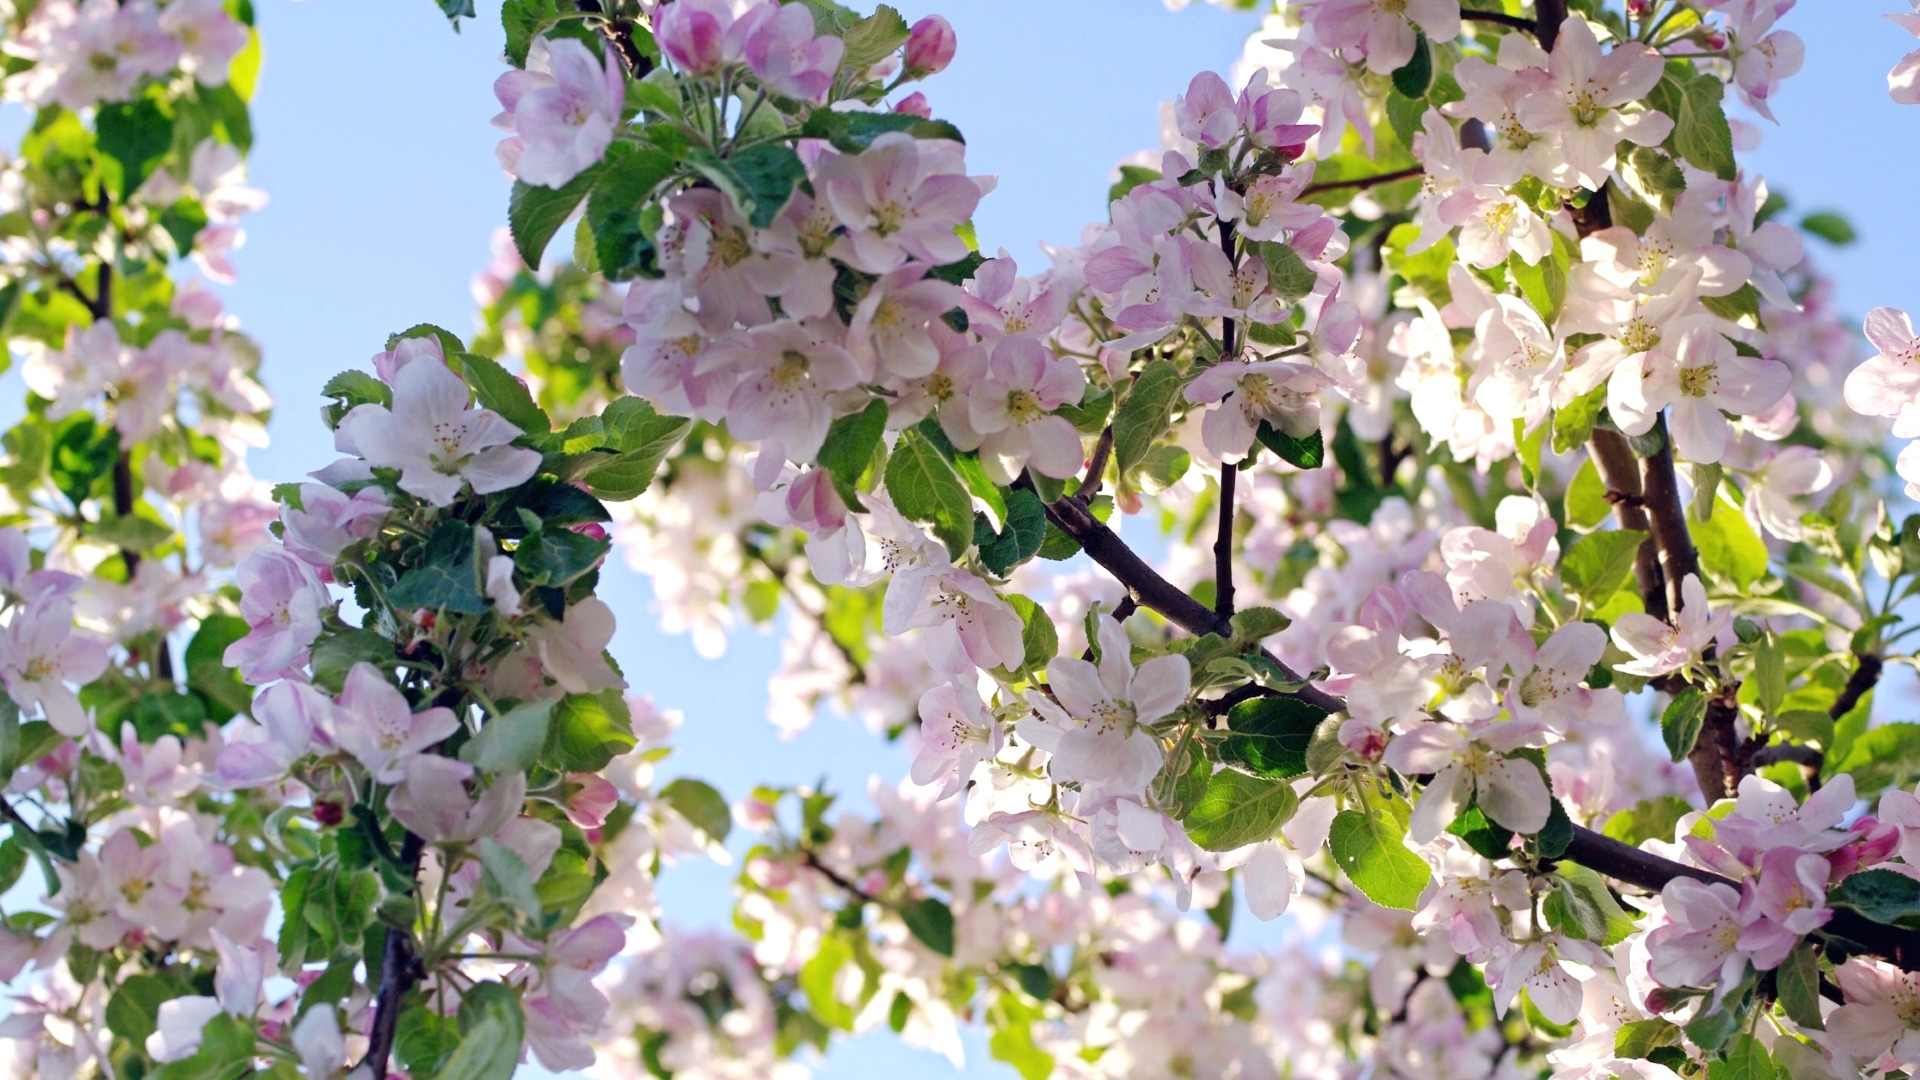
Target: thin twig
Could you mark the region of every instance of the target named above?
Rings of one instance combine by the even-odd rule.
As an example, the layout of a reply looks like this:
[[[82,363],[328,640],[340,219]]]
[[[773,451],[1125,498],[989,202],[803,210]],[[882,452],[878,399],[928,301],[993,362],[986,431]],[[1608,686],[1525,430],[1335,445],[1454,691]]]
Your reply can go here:
[[[1646,533],[1647,537],[1636,551],[1635,562],[1636,581],[1647,613],[1664,621],[1668,616],[1665,580],[1660,566],[1658,545],[1653,537],[1643,505],[1641,476],[1639,465],[1626,438],[1616,431],[1595,427],[1589,442],[1593,460],[1622,529]]]
[[[1882,673],[1884,661],[1877,655],[1868,653],[1857,656],[1857,665],[1830,710],[1830,717],[1837,721],[1853,710],[1864,696],[1875,687]]]
[[[1496,24],[1523,31],[1532,32],[1536,29],[1536,21],[1525,17],[1509,15],[1502,12],[1497,12],[1462,9],[1460,15],[1463,20]]]
[[[1234,612],[1233,551],[1236,489],[1237,463],[1222,463],[1219,480],[1219,506],[1217,512],[1217,533],[1214,546],[1215,580],[1216,593],[1214,611],[1219,618],[1230,619]]]
[[[1424,167],[1418,165],[1373,176],[1321,182],[1310,185],[1301,191],[1302,198],[1326,191],[1346,188],[1367,189],[1379,185],[1412,178],[1424,174]]]
[[[1536,16],[1534,30],[1537,39],[1544,50],[1551,52],[1557,39],[1557,35],[1568,14],[1568,10],[1566,0],[1536,0],[1535,5]]]
[[[388,1076],[388,1063],[405,997],[424,974],[415,951],[413,936],[410,930],[389,926],[383,946],[381,977],[375,1001],[375,1013],[368,1034],[369,1046],[359,1068],[375,1078]],[[402,842],[401,859],[416,877],[424,845],[424,839],[409,830]],[[409,888],[407,895],[411,896],[415,890]]]
[[[1075,490],[1074,497],[1083,501],[1091,499],[1098,491],[1102,483],[1103,475],[1113,447],[1114,441],[1113,429],[1110,424],[1102,432],[1096,444],[1085,475]]]

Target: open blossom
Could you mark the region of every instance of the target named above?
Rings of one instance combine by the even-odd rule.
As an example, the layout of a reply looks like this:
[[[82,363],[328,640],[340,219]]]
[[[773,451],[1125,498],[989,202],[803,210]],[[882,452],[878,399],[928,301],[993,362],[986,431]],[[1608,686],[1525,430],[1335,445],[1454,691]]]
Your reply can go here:
[[[1532,835],[1547,825],[1552,799],[1545,779],[1531,759],[1505,756],[1523,746],[1540,744],[1541,728],[1518,721],[1504,721],[1465,730],[1444,721],[1426,724],[1393,740],[1387,747],[1384,763],[1405,775],[1432,774],[1410,819],[1409,836],[1417,843],[1428,843],[1438,836],[1471,803],[1476,803],[1490,820],[1517,833]]]
[[[1692,663],[1730,627],[1733,614],[1730,608],[1710,610],[1704,587],[1697,576],[1689,573],[1682,583],[1682,603],[1677,626],[1641,612],[1625,612],[1615,621],[1611,634],[1614,642],[1635,657],[1631,661],[1616,666],[1625,673],[1654,677],[1678,670]]]
[[[1846,405],[1864,416],[1894,417],[1893,436],[1901,438],[1920,437],[1920,342],[1906,313],[1890,307],[1878,307],[1869,312],[1863,321],[1864,334],[1879,351],[1848,374],[1844,386]]]
[[[5,52],[36,62],[31,67],[6,79],[8,97],[19,97],[36,106],[56,103],[75,112],[101,101],[124,101],[142,77],[164,75],[180,61],[181,45],[161,27],[159,9],[152,0],[85,0],[77,5],[69,0],[51,0],[40,5],[22,34],[6,43]]]
[[[1098,664],[1075,657],[1056,657],[1046,666],[1052,698],[1034,691],[1027,698],[1035,713],[1015,727],[1021,738],[1053,755],[1048,769],[1055,782],[1079,782],[1087,798],[1140,797],[1164,759],[1158,740],[1144,728],[1168,716],[1186,700],[1191,673],[1187,658],[1178,654],[1155,657],[1136,668],[1131,659],[1131,644],[1119,622],[1103,615],[1098,632],[1101,648]]]
[[[282,510],[283,542],[286,550],[327,576],[347,545],[376,536],[390,513],[386,493],[377,487],[367,487],[348,495],[324,484],[310,483],[299,486],[299,507],[288,504]]]
[[[921,746],[912,763],[910,775],[914,783],[925,785],[941,783],[943,800],[968,782],[979,762],[992,759],[1005,742],[999,726],[987,712],[976,689],[955,682],[938,685],[921,696],[917,709],[920,725]]]
[[[316,736],[323,740],[332,725],[333,702],[310,684],[283,680],[262,691],[255,699],[252,711],[254,722],[243,722],[229,737],[215,764],[215,775],[220,782],[238,789],[272,783],[286,776],[293,765],[313,750]]]
[[[1664,58],[1650,46],[1626,41],[1603,53],[1589,23],[1577,14],[1564,21],[1549,60],[1550,85],[1519,101],[1518,117],[1530,132],[1556,133],[1564,157],[1584,185],[1597,190],[1615,165],[1616,147],[1622,140],[1643,146],[1661,143],[1673,129],[1673,119],[1651,109],[1629,112],[1621,108],[1646,98],[1665,72]]]
[[[1855,956],[1836,968],[1835,978],[1846,1001],[1827,1018],[1827,1032],[1837,1050],[1861,1061],[1870,1062],[1889,1052],[1905,1067],[1920,1065],[1920,976],[1877,959]]]
[[[1190,382],[1183,393],[1194,404],[1220,403],[1202,419],[1202,440],[1207,450],[1228,463],[1244,459],[1252,448],[1262,422],[1294,439],[1303,439],[1321,431],[1320,394],[1332,385],[1332,379],[1313,367],[1279,360],[1244,361],[1232,360],[1213,365]]]
[[[890,636],[921,627],[929,663],[942,674],[958,677],[972,676],[975,669],[1018,668],[1025,656],[1021,616],[985,582],[975,575],[946,566],[928,565],[894,575],[883,602],[883,632]]]
[[[503,168],[526,184],[559,188],[603,157],[610,143],[625,100],[625,82],[612,49],[602,62],[584,43],[572,38],[548,39],[537,38],[529,49],[525,68],[502,74],[493,87],[503,110],[493,121],[495,126],[516,133],[499,144],[496,153]]]
[[[259,548],[241,562],[235,575],[241,591],[240,614],[249,624],[251,632],[228,647],[222,659],[228,666],[238,668],[246,681],[256,686],[295,674],[307,662],[309,648],[320,634],[322,613],[331,607],[331,597],[311,566],[278,548]]]
[[[1574,622],[1559,628],[1538,650],[1532,670],[1510,681],[1506,699],[1507,709],[1516,721],[1538,721],[1558,732],[1572,731],[1577,724],[1608,725],[1625,718],[1624,700],[1619,691],[1608,688],[1596,690],[1581,685],[1606,651],[1607,634],[1591,622]]]
[[[1803,511],[1795,502],[1797,498],[1822,491],[1834,482],[1833,470],[1820,450],[1806,446],[1790,446],[1783,449],[1760,467],[1748,489],[1746,508],[1750,517],[1770,534],[1791,542],[1799,541],[1805,535],[1801,519]]]
[[[361,661],[350,669],[336,707],[331,713],[333,742],[360,762],[378,783],[393,784],[403,779],[411,762],[460,728],[460,721],[450,709],[435,706],[415,713],[404,696],[372,665]]]
[[[1891,98],[1898,104],[1920,104],[1920,49],[1905,55],[1888,74],[1888,87]],[[1883,17],[1901,26],[1920,38],[1920,10],[1913,12],[1904,12],[1888,14]]]
[[[1668,409],[1675,450],[1686,460],[1703,464],[1718,463],[1733,432],[1722,411],[1741,416],[1758,414],[1781,400],[1791,388],[1792,375],[1786,365],[1776,360],[1740,355],[1726,337],[1704,321],[1690,321],[1672,352],[1649,352],[1640,361],[1628,357],[1615,371],[1609,382],[1609,404],[1622,431],[1638,435],[1648,430],[1663,409]]]
[[[1459,36],[1461,27],[1460,3],[1456,0],[1328,0],[1314,8],[1313,28],[1320,41],[1334,49],[1360,45],[1365,51],[1368,70],[1385,75],[1407,64],[1414,54],[1420,30],[1435,42],[1448,42]]]
[[[1829,922],[1834,912],[1826,906],[1826,892],[1830,869],[1829,861],[1820,855],[1782,846],[1767,852],[1762,860],[1757,884],[1750,882],[1740,911],[1747,922],[1738,939],[1738,947],[1750,956],[1757,970],[1769,970],[1780,965],[1803,937]]]
[[[773,91],[817,105],[824,104],[846,50],[841,38],[829,35],[815,36],[815,21],[812,11],[805,5],[762,3],[751,9],[742,22],[753,24],[744,37],[743,54],[751,72]]]
[[[1590,942],[1555,934],[1523,944],[1487,963],[1488,986],[1493,990],[1497,1014],[1504,1015],[1523,986],[1533,1006],[1550,1022],[1569,1025],[1578,1017],[1582,1000],[1582,983],[1611,961],[1606,952]]]
[[[246,27],[228,15],[223,0],[173,0],[159,14],[159,26],[178,42],[181,52],[180,67],[204,86],[222,86],[228,81],[232,60],[249,45],[250,35]]]
[[[983,193],[979,183],[958,171],[949,171],[957,159],[934,148],[945,144],[921,142],[904,132],[881,134],[863,153],[832,155],[821,162],[816,186],[847,230],[842,256],[856,268],[869,273],[884,273],[900,268],[910,257],[936,266],[953,262],[966,256],[967,244],[955,232],[955,228],[970,219]]]
[[[567,693],[584,694],[626,686],[625,681],[608,663],[604,653],[615,632],[615,618],[611,608],[602,600],[590,597],[568,608],[559,623],[541,622],[528,630],[529,643],[539,658],[541,670]]]
[[[610,1002],[593,981],[624,948],[633,918],[627,915],[601,914],[556,935],[545,946],[542,964],[525,968],[531,981],[522,997],[528,1045],[543,1066],[554,1071],[585,1069],[596,1061],[590,1039],[604,1034]]]
[[[467,782],[477,774],[472,765],[436,754],[416,753],[405,759],[385,782],[397,783],[386,804],[394,816],[414,832],[432,842],[473,842],[483,837],[498,838],[503,828],[518,815],[526,796],[525,774],[511,773],[499,775],[477,800],[468,793]]]
[[[69,737],[79,737],[91,727],[89,716],[68,683],[85,685],[104,674],[108,665],[107,645],[73,628],[73,603],[57,597],[40,600],[16,611],[10,623],[0,631],[0,676],[15,704],[24,709],[39,707],[55,730]]]
[[[1686,877],[1677,877],[1661,890],[1668,923],[1654,929],[1647,939],[1652,978],[1663,987],[1718,987],[1722,994],[1737,984],[1747,964],[1747,957],[1737,949],[1743,923],[1739,910],[1740,893],[1725,883],[1705,883]]]
[[[785,320],[749,330],[736,350],[727,350],[741,378],[728,400],[727,413],[729,429],[735,437],[750,441],[777,440],[789,458],[809,462],[818,452],[834,416],[834,395],[860,384],[862,373],[858,364],[845,347],[833,338],[838,324],[806,324]]]
[[[969,391],[969,417],[972,430],[981,434],[980,460],[989,477],[997,483],[1009,484],[1029,465],[1040,474],[1061,479],[1076,475],[1083,462],[1080,434],[1068,420],[1052,412],[1063,405],[1079,403],[1085,391],[1086,375],[1076,360],[1054,356],[1047,347],[1027,336],[1007,337],[994,348],[985,376]]]
[[[451,504],[466,483],[478,494],[489,494],[522,484],[540,467],[540,453],[510,445],[522,432],[510,422],[488,409],[471,407],[467,384],[443,364],[428,360],[409,364],[394,375],[392,408],[370,403],[357,406],[341,420],[338,433],[370,465],[401,470],[399,488],[440,508]]]

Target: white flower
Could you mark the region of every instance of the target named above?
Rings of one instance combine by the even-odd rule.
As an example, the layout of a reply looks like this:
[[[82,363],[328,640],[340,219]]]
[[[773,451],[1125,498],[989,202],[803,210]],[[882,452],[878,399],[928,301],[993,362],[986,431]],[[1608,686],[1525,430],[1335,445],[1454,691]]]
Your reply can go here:
[[[1616,665],[1624,673],[1654,677],[1680,669],[1693,662],[1731,624],[1732,609],[1710,610],[1704,588],[1697,575],[1688,574],[1682,583],[1682,603],[1677,626],[1640,612],[1623,613],[1616,621],[1610,632],[1614,642],[1635,657],[1634,661]]]
[[[1019,722],[1015,731],[1028,742],[1053,755],[1048,770],[1056,782],[1079,783],[1090,798],[1142,795],[1164,760],[1159,741],[1144,728],[1170,714],[1185,700],[1190,684],[1190,667],[1184,655],[1153,657],[1136,670],[1130,658],[1131,645],[1118,621],[1103,615],[1098,632],[1101,648],[1100,665],[1074,657],[1057,657],[1048,663],[1048,683],[1059,704],[1035,691],[1028,695],[1036,714]]]
[[[1397,738],[1387,747],[1383,762],[1406,776],[1432,774],[1411,817],[1409,835],[1416,844],[1431,843],[1472,800],[1495,823],[1517,833],[1531,835],[1545,827],[1551,810],[1551,795],[1539,768],[1529,759],[1504,756],[1507,752],[1539,741],[1543,729],[1515,720],[1484,725],[1471,734],[1449,723],[1430,723]]]
[[[362,456],[370,465],[401,470],[399,488],[436,506],[450,506],[466,482],[476,494],[490,494],[523,484],[539,469],[540,453],[510,446],[521,430],[491,410],[470,407],[468,385],[443,364],[424,359],[402,367],[393,377],[392,409],[372,403],[360,405],[341,420],[337,432],[345,448]]]

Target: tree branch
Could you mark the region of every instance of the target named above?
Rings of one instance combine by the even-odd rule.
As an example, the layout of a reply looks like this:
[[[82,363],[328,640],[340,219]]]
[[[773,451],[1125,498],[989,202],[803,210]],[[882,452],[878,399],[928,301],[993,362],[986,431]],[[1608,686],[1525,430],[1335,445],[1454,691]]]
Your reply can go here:
[[[1688,530],[1685,506],[1680,497],[1671,439],[1664,415],[1657,420],[1654,429],[1662,440],[1659,449],[1643,461],[1643,487],[1644,507],[1652,534],[1658,545],[1670,610],[1677,613],[1681,608],[1681,589],[1685,576],[1698,574],[1698,557]]]
[[[1558,33],[1567,16],[1568,12],[1566,0],[1535,0],[1536,17],[1534,27],[1535,34],[1542,48],[1551,52],[1557,39]]]
[[[1877,655],[1869,653],[1857,656],[1857,664],[1830,711],[1831,718],[1838,720],[1854,709],[1865,695],[1875,687],[1882,673],[1884,660]]]
[[[1367,189],[1371,187],[1424,175],[1424,168],[1418,165],[1373,176],[1323,182],[1309,185],[1301,193],[1302,198],[1326,191],[1348,188]]]
[[[387,930],[383,947],[381,976],[375,1000],[375,1013],[368,1035],[368,1050],[359,1067],[374,1077],[387,1077],[388,1063],[397,1030],[397,1024],[406,995],[424,975],[417,956],[411,931],[391,926]],[[424,839],[409,830],[403,841],[400,857],[416,878],[424,846]]]
[[[652,64],[639,49],[633,38],[633,23],[629,19],[607,16],[600,0],[575,0],[575,9],[583,13],[594,14],[603,16],[596,24],[596,28],[602,37],[620,58],[629,77],[636,79],[644,78],[652,69]]]
[[[1092,498],[1098,491],[1102,482],[1104,471],[1112,451],[1114,440],[1112,428],[1110,424],[1102,432],[1096,444],[1085,475],[1074,491],[1074,497],[1084,501]]]
[[[1595,427],[1589,442],[1593,460],[1621,528],[1649,534],[1635,553],[1636,581],[1647,613],[1663,620],[1668,617],[1664,577],[1660,566],[1658,545],[1653,537],[1643,503],[1643,493],[1639,465],[1625,437],[1616,431]]]
[[[1460,12],[1461,18],[1466,21],[1473,21],[1499,25],[1532,33],[1536,28],[1536,20],[1506,14],[1502,12],[1484,11],[1463,8]]]
[[[1574,838],[1561,858],[1587,867],[1606,876],[1657,893],[1669,882],[1683,876],[1706,883],[1719,883],[1738,888],[1738,884],[1709,871],[1673,862],[1580,826],[1574,826]],[[1908,971],[1920,970],[1920,933],[1880,923],[1848,910],[1836,910],[1830,922],[1818,932],[1860,944]]]
[[[1236,492],[1237,464],[1229,462],[1222,465],[1219,479],[1220,503],[1217,512],[1217,533],[1213,551],[1215,564],[1215,597],[1214,612],[1219,618],[1230,619],[1234,612],[1234,583],[1232,566]]]

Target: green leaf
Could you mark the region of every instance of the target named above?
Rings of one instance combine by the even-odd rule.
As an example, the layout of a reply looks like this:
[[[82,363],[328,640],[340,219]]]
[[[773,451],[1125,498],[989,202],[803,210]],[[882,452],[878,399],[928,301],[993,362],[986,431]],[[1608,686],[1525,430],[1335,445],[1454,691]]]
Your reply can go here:
[[[828,140],[836,149],[845,153],[856,154],[863,151],[882,135],[902,130],[917,139],[941,139],[964,142],[961,132],[949,122],[923,119],[910,114],[896,113],[839,112],[827,109],[815,109],[800,128],[802,136]]]
[[[211,614],[202,619],[184,653],[187,686],[202,695],[208,703],[208,718],[217,723],[223,723],[237,713],[249,712],[253,693],[241,679],[237,671],[226,666],[223,659],[226,648],[250,631],[243,619],[231,615]]]
[[[1365,813],[1346,809],[1335,816],[1329,836],[1329,848],[1335,862],[1367,897],[1382,906],[1404,910],[1416,910],[1421,895],[1431,878],[1431,871],[1425,862],[1403,843],[1404,830],[1397,817],[1387,813]]]
[[[252,1027],[225,1013],[218,1013],[202,1029],[200,1047],[191,1057],[164,1065],[146,1074],[148,1080],[230,1080],[251,1073],[256,1042]]]
[[[538,920],[542,913],[542,905],[533,888],[532,874],[524,861],[515,853],[489,837],[481,837],[477,845],[482,867],[482,884],[488,893],[531,920]]]
[[[846,70],[862,72],[889,56],[906,43],[911,29],[899,11],[883,3],[875,8],[874,14],[851,24],[842,35],[845,48],[841,67]]]
[[[1771,718],[1778,714],[1787,692],[1787,679],[1784,650],[1780,642],[1771,631],[1765,631],[1754,646],[1754,680],[1756,684],[1756,698],[1765,716]]]
[[[1134,379],[1127,396],[1120,404],[1112,422],[1114,462],[1117,474],[1124,478],[1141,464],[1154,444],[1170,427],[1172,410],[1179,396],[1184,379],[1179,370],[1172,362],[1163,359],[1149,362]]]
[[[1685,800],[1673,796],[1660,796],[1634,804],[1632,808],[1617,812],[1606,821],[1602,831],[1608,837],[1636,847],[1649,838],[1672,842],[1679,819],[1693,809]]]
[[[1591,437],[1592,430],[1599,413],[1606,403],[1607,387],[1603,385],[1557,410],[1554,416],[1554,448],[1557,453],[1565,453],[1586,443]]]
[[[1670,213],[1678,196],[1686,191],[1685,173],[1673,160],[1656,148],[1648,146],[1637,146],[1626,158],[1628,179],[1637,189]],[[1641,231],[1652,224],[1650,219]]]
[[[119,548],[141,554],[149,553],[174,538],[175,533],[172,527],[136,513],[120,516],[106,516],[86,528],[92,538]]]
[[[98,150],[109,160],[103,162],[102,176],[120,199],[139,188],[173,147],[174,121],[153,99],[144,97],[132,102],[103,104],[98,109],[95,120]]]
[[[1741,512],[1714,513],[1709,520],[1691,522],[1691,530],[1702,567],[1711,575],[1745,590],[1766,575],[1769,559],[1767,548]]]
[[[886,488],[901,514],[911,520],[931,525],[953,559],[960,559],[971,544],[973,536],[973,507],[967,488],[946,458],[916,430],[903,431],[888,461],[885,471]]]
[[[692,426],[692,419],[660,415],[640,398],[624,397],[609,405],[602,417],[609,446],[620,452],[605,463],[593,466],[581,478],[599,499],[623,501],[636,497],[650,486],[663,460],[680,442]]]
[[[1125,196],[1134,188],[1142,184],[1159,180],[1163,177],[1160,171],[1143,166],[1123,164],[1119,167],[1120,179],[1110,186],[1108,194],[1108,202],[1117,201]]]
[[[1587,867],[1572,863],[1562,863],[1555,871],[1554,888],[1545,901],[1548,920],[1559,932],[1610,947],[1630,936],[1635,930],[1634,919],[1619,904],[1602,876]]]
[[[505,0],[500,14],[506,41],[505,51],[509,61],[515,67],[524,68],[529,49],[535,36],[545,36],[549,38],[574,37],[591,43],[595,36],[583,21],[576,19],[553,19],[557,15],[574,12],[571,3],[561,7],[559,0]]]
[[[1669,703],[1662,715],[1660,723],[1663,740],[1670,752],[1671,760],[1676,763],[1686,760],[1701,732],[1707,707],[1706,697],[1698,686],[1688,685]]]
[[[936,953],[949,957],[953,956],[955,926],[952,911],[946,903],[936,898],[927,897],[901,904],[900,915],[914,937]]]
[[[458,520],[448,520],[435,527],[425,548],[422,564],[405,572],[387,593],[389,604],[403,611],[421,608],[464,614],[483,614],[491,605],[481,588],[485,566],[474,527]]]
[[[482,982],[464,991],[459,1010],[460,1039],[433,1080],[510,1080],[517,1068],[524,1037],[524,1018],[518,998],[508,987],[496,982]]]
[[[1743,1033],[1736,1036],[1725,1051],[1722,1060],[1711,1062],[1707,1069],[1707,1080],[1776,1080],[1780,1069],[1763,1045],[1753,1036]]]
[[[1273,428],[1268,421],[1262,420],[1256,431],[1256,436],[1262,445],[1266,446],[1282,459],[1300,469],[1309,470],[1319,468],[1325,461],[1325,446],[1322,432],[1316,430],[1304,439],[1296,438],[1278,429]]]
[[[146,1038],[157,1030],[157,1016],[161,1003],[190,993],[190,988],[184,980],[169,974],[135,974],[120,983],[106,1007],[105,1016],[108,1028],[116,1036],[143,1049]]]
[[[1229,733],[1219,744],[1220,759],[1225,763],[1255,775],[1272,779],[1288,779],[1306,771],[1306,754],[1315,730],[1328,713],[1299,697],[1287,695],[1251,699],[1235,705],[1227,715]]]
[[[536,436],[548,434],[553,427],[550,418],[533,400],[531,392],[524,382],[509,373],[496,360],[476,354],[462,353],[450,358],[459,364],[467,383],[474,388],[480,405],[497,413],[523,431]]]
[[[1737,169],[1731,131],[1722,104],[1724,85],[1717,76],[1693,73],[1687,61],[1669,62],[1667,73],[1649,96],[1647,104],[1674,119],[1674,127],[1668,143],[1674,151],[1692,165],[1727,181],[1735,179]]]
[[[1057,629],[1045,608],[1024,596],[1014,595],[1008,599],[1023,618],[1023,668],[1035,670],[1041,669],[1058,654],[1059,646]]]
[[[1724,296],[1703,296],[1698,298],[1701,305],[1717,316],[1731,322],[1751,328],[1758,328],[1761,323],[1761,297],[1756,287],[1749,283]],[[1737,351],[1745,343],[1735,342]]]
[[[979,555],[983,565],[995,575],[1003,577],[1014,567],[1034,556],[1038,551],[1046,533],[1047,520],[1045,509],[1038,496],[1026,488],[1011,490],[1006,497],[1007,507],[1005,528],[979,544]],[[976,542],[980,539],[976,528]]]
[[[1899,722],[1884,724],[1861,731],[1843,744],[1837,733],[1833,750],[1826,756],[1821,775],[1827,778],[1845,773],[1853,778],[1858,796],[1869,800],[1890,786],[1904,786],[1920,775],[1920,724]]]
[[[1569,485],[1564,500],[1564,519],[1568,527],[1581,531],[1589,531],[1604,523],[1612,508],[1606,498],[1606,489],[1591,458],[1583,460]]]
[[[1920,925],[1920,882],[1896,871],[1880,869],[1871,869],[1855,873],[1842,880],[1833,895],[1833,903],[1850,906],[1866,917],[1880,923],[1911,926]]]
[[[1578,540],[1568,548],[1561,561],[1560,570],[1563,582],[1568,591],[1579,596],[1591,607],[1600,608],[1624,585],[1633,571],[1635,556],[1648,534],[1633,530],[1609,530],[1590,534]]]
[[[592,190],[606,166],[604,161],[584,171],[558,189],[532,185],[516,180],[511,191],[508,209],[509,227],[518,252],[529,267],[538,269],[550,240]]]
[[[1260,241],[1255,244],[1256,252],[1267,266],[1270,286],[1278,296],[1282,306],[1291,306],[1312,291],[1318,282],[1318,275],[1289,245],[1276,241]]]
[[[396,655],[393,641],[373,631],[353,630],[324,636],[316,642],[311,651],[309,660],[314,684],[336,694],[341,691],[346,676],[355,664],[365,662],[384,669],[392,667]]]
[[[1208,851],[1227,851],[1270,838],[1291,818],[1298,807],[1298,798],[1286,781],[1264,779],[1231,769],[1222,769],[1209,778],[1205,792],[1183,822],[1193,842]]]
[[[530,587],[564,587],[597,568],[611,548],[611,541],[562,528],[558,529],[542,527],[524,538],[513,555],[516,570]]]
[[[1448,833],[1461,837],[1475,852],[1488,859],[1503,859],[1511,854],[1513,832],[1489,820],[1475,802],[1461,812],[1447,828]]]
[[[840,999],[838,992],[839,971],[852,960],[852,950],[839,934],[823,937],[814,956],[803,965],[796,981],[806,997],[808,1009],[824,1026],[850,1031],[856,1014],[853,1007]]]
[[[447,1055],[459,1044],[460,1036],[453,1017],[443,1017],[433,1010],[422,1005],[415,1005],[407,1008],[399,1017],[394,1045],[394,1056],[410,1075],[426,1077],[434,1075]]]
[[[1289,618],[1274,608],[1262,606],[1243,608],[1231,617],[1232,640],[1236,646],[1250,647],[1287,628],[1292,623]]]
[[[1434,67],[1430,46],[1424,33],[1416,29],[1416,42],[1413,54],[1407,63],[1392,72],[1391,79],[1395,89],[1409,99],[1423,99],[1433,81]]]
[[[434,0],[435,5],[449,20],[458,31],[458,19],[464,17],[470,18],[475,16],[473,0]]]
[[[556,702],[549,699],[523,703],[498,716],[489,717],[478,733],[460,748],[459,759],[489,773],[524,772],[538,757],[547,740],[551,714]]]
[[[731,810],[725,798],[710,785],[700,780],[682,777],[674,780],[658,791],[660,799],[716,843],[725,843],[731,827]]]
[[[1026,1005],[1011,995],[1003,994],[995,1006],[989,1009],[990,1034],[989,1051],[994,1059],[1007,1064],[1019,1074],[1022,1080],[1048,1080],[1055,1068],[1054,1059],[1034,1042],[1031,1025],[1042,1016],[1038,1007]]]
[[[1820,972],[1812,944],[1802,940],[1776,970],[1775,981],[1777,998],[1788,1017],[1801,1026],[1815,1030],[1825,1030],[1821,1008],[1819,986]]]
[[[1555,232],[1553,251],[1530,267],[1518,254],[1512,255],[1506,265],[1510,279],[1519,286],[1527,301],[1550,328],[1555,324],[1566,295],[1569,268],[1581,261],[1575,243]]]
[[[696,169],[729,196],[739,210],[755,228],[767,228],[789,201],[796,184],[805,178],[805,167],[791,148],[779,143],[760,143],[740,150],[724,158],[715,158],[704,152],[698,152],[691,162]]]
[[[884,434],[889,412],[886,400],[876,397],[862,411],[837,418],[832,424],[816,458],[816,464],[829,472],[837,489],[850,507],[859,508],[858,492],[862,484],[870,479],[870,474],[884,446]]]
[[[1847,218],[1834,211],[1818,211],[1807,215],[1800,221],[1800,229],[1819,237],[1836,246],[1846,246],[1856,242],[1858,234]]]
[[[594,694],[567,694],[554,705],[543,760],[557,770],[567,772],[598,772],[606,768],[613,758],[632,749],[638,742],[632,732],[630,712],[617,688]]]

